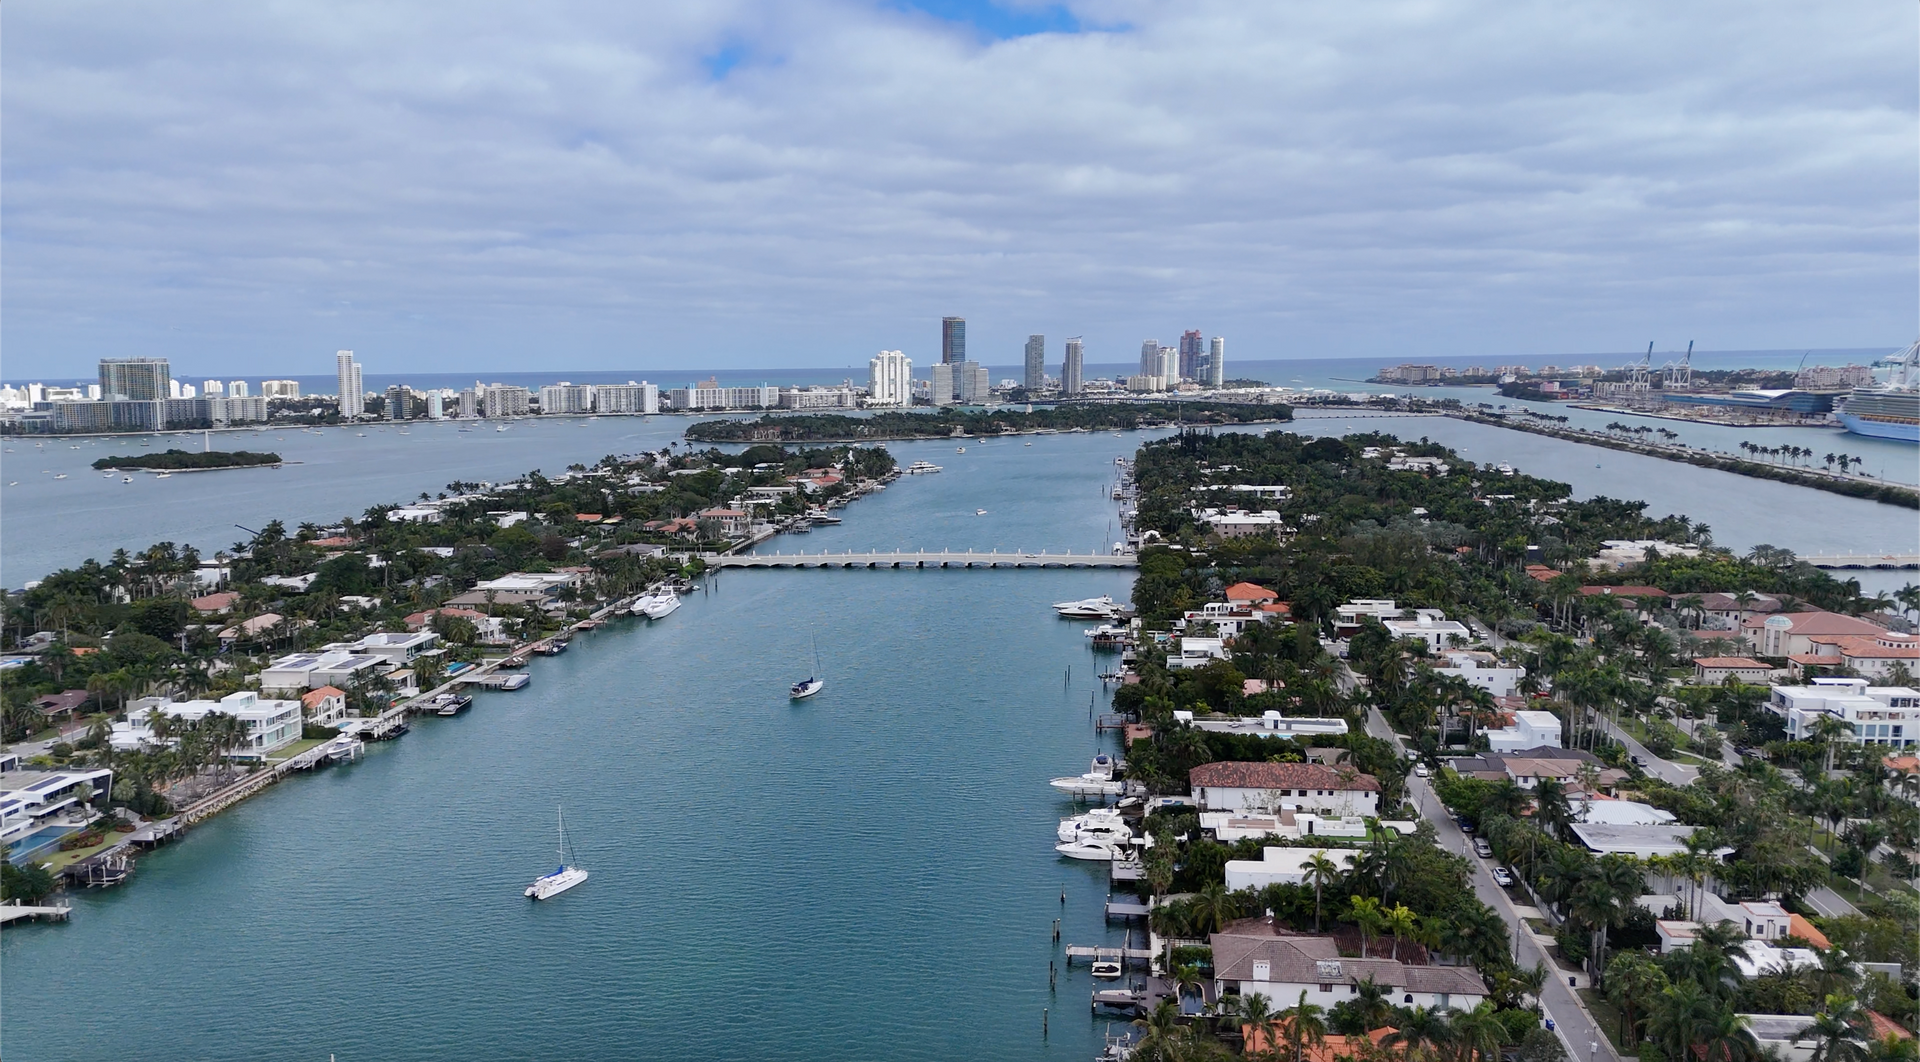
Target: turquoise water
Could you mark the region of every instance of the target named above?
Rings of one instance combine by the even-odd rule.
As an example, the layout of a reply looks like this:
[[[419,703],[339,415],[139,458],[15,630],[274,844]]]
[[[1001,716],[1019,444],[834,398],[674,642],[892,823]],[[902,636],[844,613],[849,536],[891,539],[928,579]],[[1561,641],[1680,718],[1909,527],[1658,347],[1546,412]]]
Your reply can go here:
[[[290,780],[143,860],[130,887],[78,896],[71,924],[10,930],[0,941],[6,988],[4,1055],[22,1059],[439,1059],[455,1057],[811,1059],[1091,1058],[1102,1026],[1088,1017],[1085,967],[1047,989],[1053,918],[1073,943],[1120,939],[1101,918],[1105,871],[1052,853],[1052,828],[1068,810],[1046,779],[1080,771],[1099,746],[1087,715],[1100,667],[1078,625],[1055,618],[1050,601],[1128,591],[1130,572],[947,571],[735,571],[651,628],[629,620],[578,640],[565,656],[535,661],[527,690],[481,694],[467,715],[425,720],[360,763]],[[962,548],[1090,549],[1104,536],[1112,505],[1100,496],[1122,440],[1080,436],[968,448],[901,446],[903,461],[927,455],[949,471],[907,479],[847,510],[848,525],[782,543],[812,549],[926,543]],[[519,891],[554,862],[554,810],[562,802],[590,881],[548,904],[530,904]],[[828,686],[817,698],[790,705],[784,687],[808,671],[815,636]],[[1041,1041],[1042,1009],[1052,1007],[1050,1041]],[[113,1006],[73,1005],[109,992]]]

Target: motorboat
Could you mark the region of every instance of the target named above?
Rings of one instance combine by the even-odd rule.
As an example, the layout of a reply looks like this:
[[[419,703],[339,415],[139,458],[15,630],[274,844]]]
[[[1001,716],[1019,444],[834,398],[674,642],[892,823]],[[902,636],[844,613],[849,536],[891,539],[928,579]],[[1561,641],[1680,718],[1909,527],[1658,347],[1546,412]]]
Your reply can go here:
[[[679,596],[670,590],[664,590],[657,594],[648,596],[635,604],[634,611],[650,620],[662,619],[679,609],[681,602]]]
[[[1069,858],[1092,861],[1109,862],[1126,857],[1128,853],[1125,842],[1094,840],[1075,840],[1054,845],[1056,853]]]
[[[560,850],[560,864],[556,870],[537,879],[525,891],[526,897],[536,900],[547,900],[584,882],[589,876],[586,870],[574,864],[573,857],[566,835],[563,813],[559,816]]]
[[[975,516],[984,516],[988,514],[987,510],[983,508],[980,508],[975,511]]]
[[[451,694],[442,694],[435,698],[433,702],[435,714],[445,717],[455,716],[471,706],[473,700],[470,696]]]
[[[1104,752],[1093,757],[1089,771],[1080,775],[1052,779],[1049,784],[1058,790],[1076,796],[1118,796],[1131,795],[1143,789],[1138,783],[1125,781],[1116,777],[1119,765],[1114,757]]]
[[[128,475],[122,477],[123,484],[131,484],[133,481],[132,476]],[[66,478],[62,475],[54,477],[57,479]]]
[[[1089,840],[1109,841],[1125,844],[1133,838],[1133,831],[1118,808],[1101,807],[1093,809],[1085,814],[1062,820],[1057,829],[1056,838],[1061,842],[1069,842]]]
[[[63,480],[68,478],[68,475],[63,473],[64,474],[58,474],[54,476],[54,480]],[[129,479],[130,482],[130,476]]]
[[[909,465],[905,471],[909,474],[922,474],[937,473],[943,471],[943,467],[924,460],[919,460]]]
[[[1125,638],[1129,633],[1129,628],[1110,624],[1103,624],[1097,627],[1089,629],[1085,632],[1086,636],[1094,639],[1117,638]]]
[[[1091,964],[1091,972],[1093,977],[1107,980],[1117,980],[1123,976],[1123,967],[1121,962],[1114,960],[1100,960]]]
[[[507,692],[523,688],[531,682],[531,675],[521,672],[509,675],[503,679],[497,688]]]
[[[966,448],[963,446],[959,446],[961,447],[956,447],[956,454],[963,454],[966,452]]]
[[[556,656],[565,652],[569,647],[569,643],[564,640],[551,640],[533,649],[535,653],[545,656]]]
[[[1117,603],[1109,596],[1103,595],[1102,597],[1054,603],[1053,606],[1058,614],[1066,618],[1078,618],[1110,620],[1117,617],[1119,610]]]
[[[153,478],[158,479],[164,479],[171,478],[172,474],[171,472],[160,472]]]

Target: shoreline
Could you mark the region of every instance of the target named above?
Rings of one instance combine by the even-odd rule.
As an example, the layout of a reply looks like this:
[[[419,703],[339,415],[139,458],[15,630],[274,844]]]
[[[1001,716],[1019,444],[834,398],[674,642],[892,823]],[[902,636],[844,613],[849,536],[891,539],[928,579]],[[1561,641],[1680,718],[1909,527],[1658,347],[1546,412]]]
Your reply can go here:
[[[1444,415],[1460,420],[1687,464],[1754,478],[1771,480],[1899,507],[1920,510],[1920,487],[1886,481],[1765,464],[1697,449],[1623,440],[1586,430],[1536,424],[1523,419],[1493,417],[1468,411],[1447,411]]]

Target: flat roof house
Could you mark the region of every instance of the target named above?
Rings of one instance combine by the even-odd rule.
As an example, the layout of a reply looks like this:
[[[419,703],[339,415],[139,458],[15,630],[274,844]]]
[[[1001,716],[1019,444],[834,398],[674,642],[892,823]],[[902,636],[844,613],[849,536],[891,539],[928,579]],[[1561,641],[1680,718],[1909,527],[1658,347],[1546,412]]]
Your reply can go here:
[[[273,660],[260,676],[262,691],[299,691],[326,685],[345,688],[361,677],[369,677],[380,672],[387,663],[380,656],[337,650],[318,653],[302,653],[290,654]]]
[[[302,732],[302,703],[296,700],[265,699],[250,690],[232,693],[218,701],[204,700],[168,702],[154,698],[141,702],[141,707],[129,708],[127,720],[114,726],[110,741],[116,750],[131,751],[144,747],[174,744],[177,738],[162,740],[153,733],[152,724],[156,716],[163,715],[179,721],[195,723],[217,713],[235,717],[246,725],[247,743],[227,753],[232,760],[263,759],[266,755],[300,739]]]
[[[1797,741],[1810,735],[1819,716],[1833,717],[1851,726],[1851,739],[1858,742],[1895,747],[1912,747],[1920,737],[1920,692],[1910,687],[1870,686],[1864,678],[1816,678],[1810,686],[1774,686],[1767,706],[1785,720],[1789,737]]]

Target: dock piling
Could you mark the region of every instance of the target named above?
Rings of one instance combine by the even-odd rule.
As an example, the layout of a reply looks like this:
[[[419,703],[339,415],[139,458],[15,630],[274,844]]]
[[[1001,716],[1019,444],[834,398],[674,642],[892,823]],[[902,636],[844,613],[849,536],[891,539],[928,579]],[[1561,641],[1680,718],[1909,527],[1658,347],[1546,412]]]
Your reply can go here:
[[[1050,1008],[1043,1008],[1043,1040],[1048,1039],[1048,1020]]]

